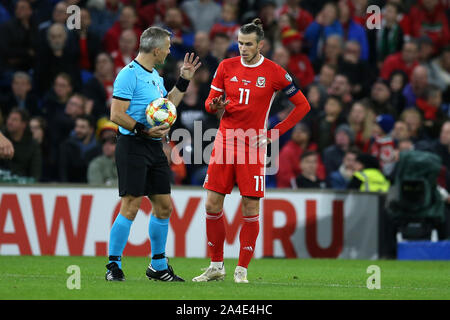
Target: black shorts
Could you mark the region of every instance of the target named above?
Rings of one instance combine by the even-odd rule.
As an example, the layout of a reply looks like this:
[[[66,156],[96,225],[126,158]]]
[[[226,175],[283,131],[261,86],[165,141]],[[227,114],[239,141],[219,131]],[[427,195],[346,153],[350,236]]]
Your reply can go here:
[[[115,156],[118,173],[119,189],[119,196],[131,195],[136,197],[141,196],[147,196],[155,194],[170,194],[171,190],[170,182],[171,172],[166,155],[164,154],[161,141],[126,135],[118,135]]]

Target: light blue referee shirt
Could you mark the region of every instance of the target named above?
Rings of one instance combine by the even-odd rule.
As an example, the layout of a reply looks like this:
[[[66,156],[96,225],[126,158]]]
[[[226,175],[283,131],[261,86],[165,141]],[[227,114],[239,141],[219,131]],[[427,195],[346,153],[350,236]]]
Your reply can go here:
[[[120,71],[115,80],[113,90],[113,98],[125,101],[131,101],[126,113],[135,120],[143,124],[148,128],[151,128],[146,119],[145,110],[149,103],[156,99],[167,96],[167,91],[164,86],[164,81],[155,68],[151,71],[142,66],[139,62],[133,60]],[[119,125],[119,132],[124,135],[134,135],[133,133]]]

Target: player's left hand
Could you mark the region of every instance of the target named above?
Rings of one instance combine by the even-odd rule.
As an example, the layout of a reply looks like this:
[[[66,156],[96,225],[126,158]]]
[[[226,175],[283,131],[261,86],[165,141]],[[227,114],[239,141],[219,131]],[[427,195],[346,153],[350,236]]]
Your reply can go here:
[[[198,56],[194,59],[195,54],[193,53],[186,53],[185,57],[184,58],[183,64],[180,70],[180,76],[183,78],[187,80],[191,80],[192,79],[194,75],[196,70],[201,66],[201,63]]]
[[[268,145],[270,142],[271,144],[271,139],[266,136],[265,134],[262,134],[255,136],[250,139],[255,142],[251,144],[253,147],[257,147],[259,148]]]

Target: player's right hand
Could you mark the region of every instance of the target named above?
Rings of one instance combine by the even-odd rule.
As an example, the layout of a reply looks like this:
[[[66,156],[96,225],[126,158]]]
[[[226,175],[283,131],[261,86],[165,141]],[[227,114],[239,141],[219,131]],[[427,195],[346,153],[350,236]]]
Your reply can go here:
[[[170,128],[170,126],[166,123],[159,126],[157,126],[150,128],[147,132],[150,137],[158,138],[162,138],[163,137],[169,132]]]
[[[223,109],[228,105],[230,101],[228,100],[224,101],[223,95],[212,99],[212,101],[209,105],[210,109],[213,110],[217,110],[219,111]]]

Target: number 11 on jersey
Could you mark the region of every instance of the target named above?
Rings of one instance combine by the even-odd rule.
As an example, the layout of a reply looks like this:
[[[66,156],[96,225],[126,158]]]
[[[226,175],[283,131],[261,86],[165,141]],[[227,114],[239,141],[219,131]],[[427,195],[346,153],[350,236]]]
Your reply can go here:
[[[239,88],[240,93],[240,97],[239,102],[241,105],[244,101],[244,95],[245,97],[245,104],[248,105],[250,92],[250,89]]]
[[[264,176],[254,176],[255,182],[255,191],[264,191]]]

